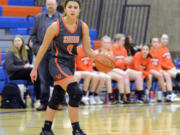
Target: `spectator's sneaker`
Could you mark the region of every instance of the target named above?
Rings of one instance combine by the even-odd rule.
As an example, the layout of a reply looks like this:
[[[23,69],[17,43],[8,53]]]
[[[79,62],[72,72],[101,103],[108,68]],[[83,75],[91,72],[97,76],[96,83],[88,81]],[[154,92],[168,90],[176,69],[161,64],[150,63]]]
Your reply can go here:
[[[112,100],[111,102],[110,100],[108,104],[116,104],[120,103],[116,100]]]
[[[144,104],[145,103],[149,103],[149,99],[148,95],[145,95],[143,99]]]
[[[143,104],[144,101],[142,100],[136,100],[136,104],[137,103]]]
[[[120,105],[121,104],[124,104],[124,101],[123,100],[119,100]]]
[[[165,102],[172,102],[171,97],[171,95],[167,95],[165,98]]]
[[[76,130],[72,132],[73,134],[74,135],[86,135],[81,129],[80,130]]]
[[[174,101],[180,101],[180,97],[179,99],[175,93],[172,93],[171,95],[171,99],[172,103]]]
[[[85,105],[89,105],[89,97],[85,96],[83,96],[81,100],[81,103]]]
[[[159,103],[163,101],[161,100],[157,100],[158,103],[159,101]]]
[[[95,105],[96,103],[95,98],[94,100],[94,96],[89,96],[89,104],[91,105]]]
[[[132,94],[134,95],[131,95],[130,99],[130,103],[135,104],[136,102],[136,95]]]
[[[55,134],[51,131],[46,131],[42,129],[41,133],[39,134],[42,135],[53,135]]]
[[[135,104],[136,102],[136,100],[129,98],[131,99],[129,99],[125,101],[129,104]]]
[[[35,109],[38,111],[46,111],[46,106],[44,105],[42,105],[37,108]]]
[[[131,103],[130,100],[124,100],[124,102],[123,100],[124,104],[130,104]]]
[[[35,108],[39,108],[41,105],[40,100],[37,100],[35,103]]]
[[[145,95],[143,96],[138,100],[137,99],[137,103],[141,103],[139,104],[145,103],[149,103],[149,97],[148,99],[146,95]]]
[[[103,101],[101,100],[99,96],[95,96],[94,98],[96,102],[96,104],[100,104],[98,105],[103,104]]]

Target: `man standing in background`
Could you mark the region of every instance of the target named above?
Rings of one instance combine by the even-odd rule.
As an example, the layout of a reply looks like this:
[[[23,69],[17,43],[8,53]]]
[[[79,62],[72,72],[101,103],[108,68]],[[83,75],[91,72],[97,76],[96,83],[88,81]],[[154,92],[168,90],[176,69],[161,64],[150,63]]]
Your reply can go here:
[[[57,7],[57,1],[55,0],[46,0],[46,10],[48,11],[38,14],[35,18],[35,20],[31,36],[32,36],[33,46],[33,50],[35,54],[36,55],[43,41],[44,36],[47,28],[58,18],[62,16],[61,15],[60,13],[56,11]],[[52,83],[52,78],[49,73],[48,69],[50,53],[52,46],[53,48],[53,44],[52,41],[50,47],[41,62],[39,66],[38,71],[40,79],[41,85],[40,84],[41,91],[40,106],[36,107],[37,111],[41,111],[46,110],[50,94],[50,87]]]

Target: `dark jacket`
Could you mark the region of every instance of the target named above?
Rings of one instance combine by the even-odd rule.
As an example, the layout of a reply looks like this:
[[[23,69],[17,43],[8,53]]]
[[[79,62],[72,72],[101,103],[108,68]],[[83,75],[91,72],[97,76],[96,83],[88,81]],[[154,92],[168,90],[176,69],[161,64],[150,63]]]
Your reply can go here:
[[[10,77],[17,71],[24,69],[24,65],[29,61],[24,61],[22,58],[22,57],[19,59],[15,56],[13,51],[8,51],[5,58],[5,68],[9,77]]]
[[[53,15],[53,17],[52,18],[48,18],[47,15],[48,15],[47,12],[45,12],[38,14],[35,18],[35,20],[31,36],[32,36],[33,48],[34,53],[37,54],[38,51],[43,41],[43,40],[46,30],[50,24],[51,24],[55,21],[56,21],[57,18],[61,17],[61,14],[60,13],[56,11]]]

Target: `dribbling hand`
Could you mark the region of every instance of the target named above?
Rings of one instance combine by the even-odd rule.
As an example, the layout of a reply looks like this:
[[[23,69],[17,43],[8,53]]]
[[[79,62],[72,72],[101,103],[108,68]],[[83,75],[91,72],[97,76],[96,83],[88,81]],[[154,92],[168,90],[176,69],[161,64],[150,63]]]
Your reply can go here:
[[[31,80],[34,84],[34,80],[35,82],[37,79],[37,70],[33,68],[30,74]]]

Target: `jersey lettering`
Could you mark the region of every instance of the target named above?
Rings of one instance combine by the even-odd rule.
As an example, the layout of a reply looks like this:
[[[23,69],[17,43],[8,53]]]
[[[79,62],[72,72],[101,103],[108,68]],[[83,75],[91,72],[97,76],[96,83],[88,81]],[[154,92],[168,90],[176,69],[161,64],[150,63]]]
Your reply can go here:
[[[80,37],[78,36],[64,36],[63,44],[64,43],[79,43],[80,39]]]
[[[152,58],[151,61],[154,66],[157,66],[159,62],[159,60],[155,58]]]

